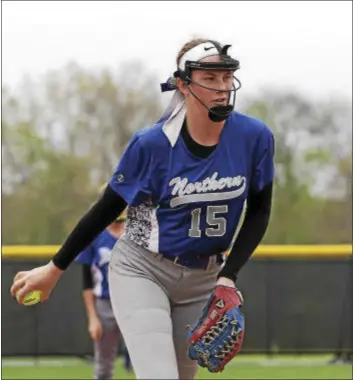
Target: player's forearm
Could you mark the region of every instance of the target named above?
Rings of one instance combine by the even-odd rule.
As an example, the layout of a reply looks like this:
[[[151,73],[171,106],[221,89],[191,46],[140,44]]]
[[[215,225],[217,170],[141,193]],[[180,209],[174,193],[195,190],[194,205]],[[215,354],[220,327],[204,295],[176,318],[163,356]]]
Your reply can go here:
[[[94,319],[98,319],[98,316],[96,311],[95,302],[95,297],[92,291],[92,289],[85,289],[83,292],[83,296],[86,312],[87,317],[89,321],[92,321]]]
[[[236,281],[237,275],[240,270],[249,259],[263,238],[267,229],[269,223],[272,199],[272,182],[261,191],[261,192],[249,197],[247,210],[243,225],[240,230],[239,234],[223,268],[219,273],[218,278],[224,277]]]
[[[56,267],[64,271],[76,257],[110,224],[119,216],[126,206],[125,200],[121,197],[108,185],[107,189],[103,195],[91,209],[82,218],[70,234],[61,248],[52,260]]]

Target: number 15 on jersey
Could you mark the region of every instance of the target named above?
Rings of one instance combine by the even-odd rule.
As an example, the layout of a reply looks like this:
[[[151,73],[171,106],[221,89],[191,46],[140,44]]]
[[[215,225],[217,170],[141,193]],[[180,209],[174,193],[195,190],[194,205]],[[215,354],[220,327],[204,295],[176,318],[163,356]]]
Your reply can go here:
[[[222,236],[226,233],[227,227],[227,221],[224,216],[228,213],[228,205],[219,205],[215,206],[208,206],[205,211],[206,211],[206,221],[207,227],[205,228],[205,232],[206,236],[211,237],[218,237]],[[191,213],[191,226],[189,230],[189,237],[200,238],[202,233],[200,226],[201,219],[202,215],[202,208],[195,208]]]

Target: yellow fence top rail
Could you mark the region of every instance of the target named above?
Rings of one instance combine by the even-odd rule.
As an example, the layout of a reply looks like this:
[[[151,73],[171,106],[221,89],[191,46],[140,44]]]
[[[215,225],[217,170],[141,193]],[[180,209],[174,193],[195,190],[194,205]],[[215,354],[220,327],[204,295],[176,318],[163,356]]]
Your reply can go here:
[[[352,256],[352,245],[260,245],[254,253],[253,257],[276,258],[296,258],[325,257],[330,258],[348,256]],[[2,246],[2,258],[26,258],[30,259],[35,258],[51,258],[61,247],[57,245],[42,245],[38,246],[14,245],[12,246]]]

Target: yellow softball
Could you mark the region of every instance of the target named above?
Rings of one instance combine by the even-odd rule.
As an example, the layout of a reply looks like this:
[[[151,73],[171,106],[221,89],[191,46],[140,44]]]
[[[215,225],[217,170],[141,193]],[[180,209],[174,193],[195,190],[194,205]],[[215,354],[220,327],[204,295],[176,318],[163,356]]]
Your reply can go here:
[[[40,302],[41,300],[41,291],[31,291],[25,295],[23,299],[22,304],[26,306],[31,306],[36,304]],[[17,295],[16,296],[17,298]]]

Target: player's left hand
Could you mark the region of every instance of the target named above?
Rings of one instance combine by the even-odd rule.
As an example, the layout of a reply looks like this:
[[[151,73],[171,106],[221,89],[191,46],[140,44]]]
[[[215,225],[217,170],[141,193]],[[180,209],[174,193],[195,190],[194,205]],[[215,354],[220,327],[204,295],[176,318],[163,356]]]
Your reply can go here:
[[[200,318],[190,330],[188,335],[189,343],[189,348],[188,352],[189,356],[192,360],[197,360],[199,365],[206,368],[211,372],[218,372],[222,371],[224,367],[240,350],[242,346],[244,335],[244,316],[239,310],[243,303],[243,298],[240,292],[230,279],[234,286],[217,285],[205,307]]]
[[[98,318],[93,318],[89,320],[88,329],[91,339],[96,342],[100,340],[102,336],[103,332],[102,324]]]

